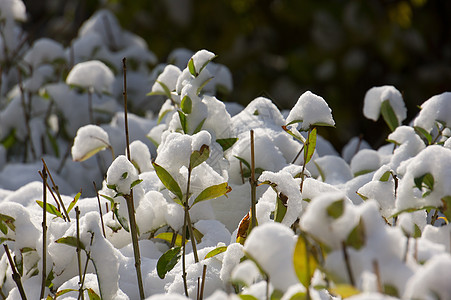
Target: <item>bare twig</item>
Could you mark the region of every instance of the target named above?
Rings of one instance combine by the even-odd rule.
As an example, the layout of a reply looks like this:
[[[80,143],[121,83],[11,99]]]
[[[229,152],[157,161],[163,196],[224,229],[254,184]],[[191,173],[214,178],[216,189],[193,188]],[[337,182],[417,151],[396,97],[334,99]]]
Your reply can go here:
[[[123,197],[126,199],[129,217],[130,227],[130,231],[132,239],[132,243],[134,252],[136,275],[137,273],[138,286],[140,295],[140,299],[145,299],[141,270],[141,262],[140,255],[136,222],[135,217],[134,202],[133,195],[133,191],[131,188],[130,194]],[[130,147],[129,136],[127,110],[127,91],[126,68],[126,59],[124,56],[123,61],[123,79],[124,88],[123,92],[124,106],[124,117],[125,129],[126,141],[127,157],[130,162],[131,160]]]
[[[80,235],[79,220],[80,212],[78,206],[75,207],[76,217],[76,221],[77,249],[76,249],[78,265],[79,277],[79,294],[78,298],[83,300],[84,299],[83,290],[83,276],[81,264],[81,250]]]
[[[45,289],[46,283],[46,272],[47,274],[46,267],[47,245],[47,225],[46,218],[47,196],[47,174],[46,169],[44,166],[42,170],[43,184],[43,219],[42,223],[43,237],[42,263],[42,274],[41,285],[40,298],[41,300],[44,296]]]
[[[25,142],[26,143],[25,148],[24,161],[26,161],[27,155],[27,142],[29,142],[33,160],[35,160],[37,156],[34,147],[33,142],[31,138],[30,117],[31,112],[28,108],[26,104],[25,97],[25,93],[22,82],[21,70],[18,67],[18,79],[19,83],[18,84],[21,95],[21,102],[23,110],[24,117],[27,134]],[[29,99],[30,103],[31,99]]]
[[[343,240],[342,245],[342,250],[344,258],[346,268],[351,285],[355,286],[354,276],[353,275],[349,259],[345,242]]]
[[[6,244],[3,244],[4,248],[5,248],[5,252],[9,261],[11,269],[12,269],[12,277],[17,286],[18,289],[21,296],[22,300],[26,300],[27,299],[23,286],[21,282],[21,277],[19,273],[18,273],[16,269],[8,247]]]
[[[207,265],[203,265],[202,280],[202,282],[200,290],[200,294],[199,299],[202,300],[203,298],[204,289],[205,285],[205,279],[206,275]]]
[[[377,260],[373,260],[372,262],[374,271],[375,276],[376,274],[377,281],[377,285],[378,291],[379,293],[383,293],[382,281],[381,280],[379,266]]]
[[[254,131],[252,130],[250,131],[251,163],[251,176],[250,180],[251,190],[251,227],[250,231],[257,226],[256,211],[256,190],[257,184],[255,178],[255,165],[254,144]]]
[[[95,181],[93,181],[93,184],[95,189],[98,202],[99,211],[101,222],[103,236],[106,238],[106,235],[104,226],[103,215],[101,205],[100,199],[97,187]]]
[[[68,222],[70,222],[70,218],[61,197],[58,186],[56,185],[50,172],[46,164],[44,159],[41,159],[48,174],[53,186],[52,188],[55,192],[62,208],[63,210],[63,212],[66,217]]]

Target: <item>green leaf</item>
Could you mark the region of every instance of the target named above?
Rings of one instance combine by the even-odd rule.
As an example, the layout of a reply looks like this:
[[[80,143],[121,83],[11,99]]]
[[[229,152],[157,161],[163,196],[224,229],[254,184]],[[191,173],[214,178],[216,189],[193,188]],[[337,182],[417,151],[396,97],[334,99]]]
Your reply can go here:
[[[282,126],[282,129],[290,135],[296,139],[304,144],[305,143],[305,139],[301,136],[298,136],[292,132],[292,131],[287,128],[287,126]]]
[[[77,242],[77,238],[72,236],[65,236],[67,237],[63,237],[56,240],[55,242],[58,243],[68,245],[77,248],[78,243]],[[80,241],[79,242],[80,248],[84,250],[85,250],[85,248],[84,244]]]
[[[394,131],[399,125],[399,123],[395,113],[389,101],[390,100],[386,100],[382,102],[381,107],[381,113],[384,119],[391,131]]]
[[[195,205],[196,203],[220,197],[221,196],[226,194],[231,191],[231,187],[230,186],[229,187],[227,182],[226,182],[208,187],[201,192],[196,198],[191,206],[191,207]]]
[[[95,293],[95,291],[91,288],[90,288],[86,291],[88,291],[88,295],[90,300],[101,300],[101,297]]]
[[[209,82],[214,78],[212,77],[211,77],[207,79],[201,84],[200,85],[197,90],[196,92],[198,96],[199,95],[201,91],[208,83]]]
[[[421,190],[423,187],[423,182],[425,185],[425,187],[431,190],[433,189],[434,184],[434,180],[433,176],[429,173],[428,173],[416,178],[414,178],[414,182],[416,187]]]
[[[308,246],[308,242],[306,238],[302,234],[298,238],[295,248],[293,258],[293,262],[295,270],[297,277],[302,284],[307,288],[310,286],[311,279],[317,267],[318,262],[314,255],[311,252]]]
[[[77,193],[73,200],[71,202],[67,210],[68,214],[71,211],[79,199],[81,195],[81,192]]]
[[[326,209],[328,215],[334,219],[338,219],[343,214],[344,210],[344,200],[342,199],[335,201],[329,205]]]
[[[364,246],[365,244],[366,237],[365,236],[365,230],[364,223],[362,219],[360,219],[359,223],[349,234],[346,241],[346,245],[350,246],[357,250],[358,250]]]
[[[128,175],[128,172],[124,172],[121,176],[122,179],[126,179]]]
[[[373,169],[366,169],[358,171],[352,175],[354,175],[354,177],[356,177],[370,173],[374,171]]]
[[[315,150],[316,144],[317,134],[317,130],[318,129],[314,128],[309,132],[308,138],[305,144],[304,148],[304,164],[306,164],[309,162],[313,155]],[[306,148],[307,150],[306,152],[305,150]]]
[[[388,284],[384,284],[383,287],[383,293],[387,295],[395,297],[399,297],[399,294],[397,289],[394,285]],[[437,299],[439,299],[438,297]]]
[[[133,182],[132,183],[130,188],[132,188],[139,184],[143,181],[142,179],[138,179]]]
[[[173,110],[168,109],[170,110],[166,110],[161,113],[158,118],[157,123],[158,124],[160,124],[163,119],[167,114],[168,113],[172,111]]]
[[[284,293],[282,291],[275,289],[274,290],[271,295],[270,298],[270,300],[279,300],[283,297]]]
[[[203,72],[202,71],[208,64],[209,63],[218,56],[216,55],[215,55],[210,59],[209,59],[206,61],[204,63],[201,67],[199,71],[197,72],[199,73]]]
[[[3,225],[5,225],[11,229],[13,231],[15,231],[15,226],[14,224],[15,220],[14,218],[7,215],[1,214],[0,215],[0,224],[6,223]],[[2,231],[3,233],[3,230]]]
[[[199,150],[197,150],[193,151],[190,157],[190,166],[191,170],[205,161],[209,158],[210,150],[209,146],[205,144],[204,145],[203,144]]]
[[[204,123],[206,120],[206,118],[204,118],[198,125],[195,129],[193,133],[194,134],[195,134],[201,131],[202,128]]]
[[[118,221],[122,227],[125,231],[130,232],[128,220],[123,216],[119,214],[117,207],[113,209],[113,211]]]
[[[113,198],[106,195],[100,194],[99,193],[100,196],[108,200],[112,203],[114,203],[114,199]]]
[[[380,177],[379,181],[386,182],[389,180],[391,173],[391,171],[387,171]]]
[[[188,63],[188,68],[190,73],[195,77],[199,76],[198,75],[198,74],[195,69],[193,58],[191,58]]]
[[[163,232],[154,237],[155,238],[164,240],[169,243],[171,243],[173,239],[174,233],[168,232]],[[182,244],[182,236],[178,234],[176,234],[175,246],[181,246]],[[186,240],[185,243],[187,242]]]
[[[187,127],[187,121],[186,116],[182,111],[178,110],[177,110],[179,117],[180,122],[182,127],[183,132],[186,133],[188,132]]]
[[[417,126],[414,126],[414,128],[417,133],[418,134],[426,139],[428,143],[428,145],[431,145],[432,141],[432,136],[429,132],[422,128]]]
[[[0,141],[0,145],[1,143],[5,149],[8,149],[12,147],[16,142],[17,141],[16,136],[16,129],[12,129],[9,133],[4,139]]]
[[[222,147],[223,151],[225,151],[234,145],[238,139],[239,138],[225,138],[223,139],[216,139],[216,142]]]
[[[98,147],[87,152],[79,159],[75,160],[79,162],[80,162],[84,161],[88,159],[97,153],[107,148],[107,145],[103,145],[99,147]]]
[[[63,218],[62,214],[61,213],[54,205],[47,203],[46,204],[46,211],[49,213],[57,216]],[[42,208],[43,208],[44,204],[42,201],[38,200],[36,200],[37,204]]]
[[[413,237],[416,238],[422,237],[421,236],[422,233],[421,230],[417,224],[414,224],[414,233]]]
[[[275,214],[274,221],[277,222],[281,223],[283,219],[286,214],[287,210],[287,205],[288,197],[282,193],[279,193],[277,196]]]
[[[0,231],[5,235],[6,235],[8,231],[8,227],[2,222],[0,222]]]
[[[162,82],[157,80],[156,83],[160,84],[163,90],[163,92],[159,91],[155,92],[150,92],[146,95],[148,96],[155,95],[164,95],[169,98],[171,98],[171,92],[165,83]]]
[[[152,163],[157,175],[165,187],[170,191],[177,196],[179,200],[183,200],[183,195],[180,187],[176,181],[166,169],[155,163]]]
[[[114,184],[107,184],[107,186],[108,188],[113,190],[116,191],[117,190],[117,186]]]
[[[226,251],[227,250],[227,246],[220,246],[216,248],[207,253],[207,254],[204,259],[207,259],[215,256]]]
[[[174,247],[165,252],[159,259],[157,263],[157,270],[158,276],[162,279],[164,279],[165,275],[171,270],[172,270],[179,260],[181,256],[181,247]]]
[[[250,164],[244,159],[235,155],[234,156],[234,157],[241,161],[248,169],[251,169]]]
[[[192,101],[190,97],[186,95],[187,96],[184,96],[181,102],[181,106],[180,106],[182,111],[186,114],[190,114],[192,110]]]

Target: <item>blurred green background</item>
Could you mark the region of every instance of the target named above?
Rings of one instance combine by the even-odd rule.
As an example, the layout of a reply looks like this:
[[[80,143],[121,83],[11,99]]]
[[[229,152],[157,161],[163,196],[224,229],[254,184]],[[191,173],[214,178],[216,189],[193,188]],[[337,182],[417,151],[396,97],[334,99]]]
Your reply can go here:
[[[76,36],[79,26],[99,8],[109,8],[115,13],[124,28],[144,38],[161,62],[165,62],[168,54],[177,47],[184,47],[191,50],[208,49],[219,56],[214,60],[229,67],[233,75],[234,91],[229,95],[224,95],[221,100],[238,102],[244,105],[259,96],[269,97],[281,109],[290,109],[304,91],[309,90],[323,97],[330,104],[337,125],[337,129],[321,129],[320,133],[339,150],[352,136],[361,135],[376,148],[383,143],[389,129],[382,121],[373,122],[364,118],[362,113],[363,99],[366,91],[373,86],[393,85],[403,93],[408,109],[408,123],[418,111],[417,106],[432,96],[450,89],[451,75],[451,0],[408,0],[400,1],[354,0],[348,1],[332,0],[328,1],[262,0],[218,0],[212,1],[190,0],[86,0],[70,1],[48,0],[25,0],[30,19],[24,26],[31,30],[34,38],[46,36],[56,39],[66,45]]]

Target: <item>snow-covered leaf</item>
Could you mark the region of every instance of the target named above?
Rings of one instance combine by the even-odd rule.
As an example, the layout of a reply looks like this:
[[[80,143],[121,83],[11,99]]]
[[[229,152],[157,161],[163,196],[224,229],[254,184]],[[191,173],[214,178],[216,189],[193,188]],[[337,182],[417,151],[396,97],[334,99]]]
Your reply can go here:
[[[220,246],[216,248],[207,253],[207,255],[203,258],[206,259],[207,259],[215,256],[226,251],[227,250],[227,246]]]
[[[58,243],[68,245],[77,248],[78,246],[79,245],[81,249],[85,250],[85,245],[75,237],[71,236],[65,236],[67,237],[63,237],[56,240],[55,242]]]
[[[184,96],[181,102],[180,106],[182,111],[186,114],[190,114],[192,110],[192,102],[191,98],[187,95],[185,96]]]
[[[234,145],[238,139],[239,138],[225,138],[223,139],[216,139],[216,142],[221,145],[221,146],[224,152],[225,151]]]
[[[83,161],[89,158],[100,151],[104,150],[105,148],[110,147],[109,137],[106,131],[100,127],[96,125],[89,124],[78,129],[77,134],[74,140],[74,144],[71,150],[72,154],[73,161]]]
[[[337,219],[342,216],[342,215],[344,211],[344,201],[345,200],[341,199],[331,203],[326,209],[328,215],[334,219]]]

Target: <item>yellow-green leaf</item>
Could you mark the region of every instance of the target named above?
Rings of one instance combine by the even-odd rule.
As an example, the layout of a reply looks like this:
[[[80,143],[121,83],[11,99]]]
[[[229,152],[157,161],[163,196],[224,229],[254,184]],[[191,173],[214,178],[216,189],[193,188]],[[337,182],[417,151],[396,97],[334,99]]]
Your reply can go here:
[[[199,202],[208,200],[220,197],[221,196],[226,194],[231,191],[231,187],[230,186],[229,187],[227,182],[225,182],[220,184],[211,186],[205,189],[197,196],[192,205],[193,206],[197,203]]]
[[[89,288],[88,291],[89,300],[101,300],[101,297],[95,293],[95,291],[91,288]]]
[[[170,243],[171,243],[173,239],[174,233],[168,232],[163,232],[154,237],[155,238],[164,240]],[[182,236],[178,234],[176,234],[175,246],[181,246],[182,244]],[[187,242],[186,240],[185,243]]]
[[[310,282],[315,270],[317,266],[317,260],[309,248],[307,239],[301,234],[298,238],[295,248],[293,258],[293,262],[296,274],[300,282],[307,288],[310,286]]]
[[[361,292],[353,286],[348,284],[337,284],[336,286],[328,290],[331,292],[331,293],[342,298],[345,298],[350,297],[354,295],[360,294]]]
[[[71,202],[67,210],[68,214],[70,212],[75,205],[79,199],[81,195],[81,192],[80,192],[78,193],[77,193],[73,200]]]
[[[166,188],[177,196],[179,200],[183,200],[183,195],[180,187],[176,181],[171,175],[168,171],[161,166],[155,163],[152,163],[157,175],[163,184]]]
[[[366,238],[365,235],[365,230],[364,223],[362,219],[360,219],[359,223],[349,234],[346,241],[346,245],[350,246],[358,250],[365,245]]]
[[[318,129],[314,128],[309,132],[308,138],[305,144],[304,149],[304,164],[306,164],[309,162],[313,155],[315,150],[317,137],[317,130]]]
[[[189,71],[191,74],[191,76],[192,74],[195,78],[198,74],[195,69],[194,62],[193,58],[191,58],[188,63],[188,67]]]
[[[178,110],[177,113],[178,111],[179,118],[182,128],[183,132],[186,133],[188,132],[187,127],[187,121],[186,116],[182,111]]]
[[[234,145],[238,139],[239,138],[225,138],[223,139],[216,139],[216,142],[221,145],[221,146],[224,152],[225,151]]]
[[[212,250],[208,253],[207,254],[204,259],[207,259],[215,256],[226,251],[227,250],[227,246],[220,246]]]
[[[62,214],[61,213],[54,205],[47,203],[46,204],[46,211],[49,213],[57,216],[63,218]],[[36,200],[37,204],[42,208],[44,207],[44,203],[42,201],[38,200]]]

